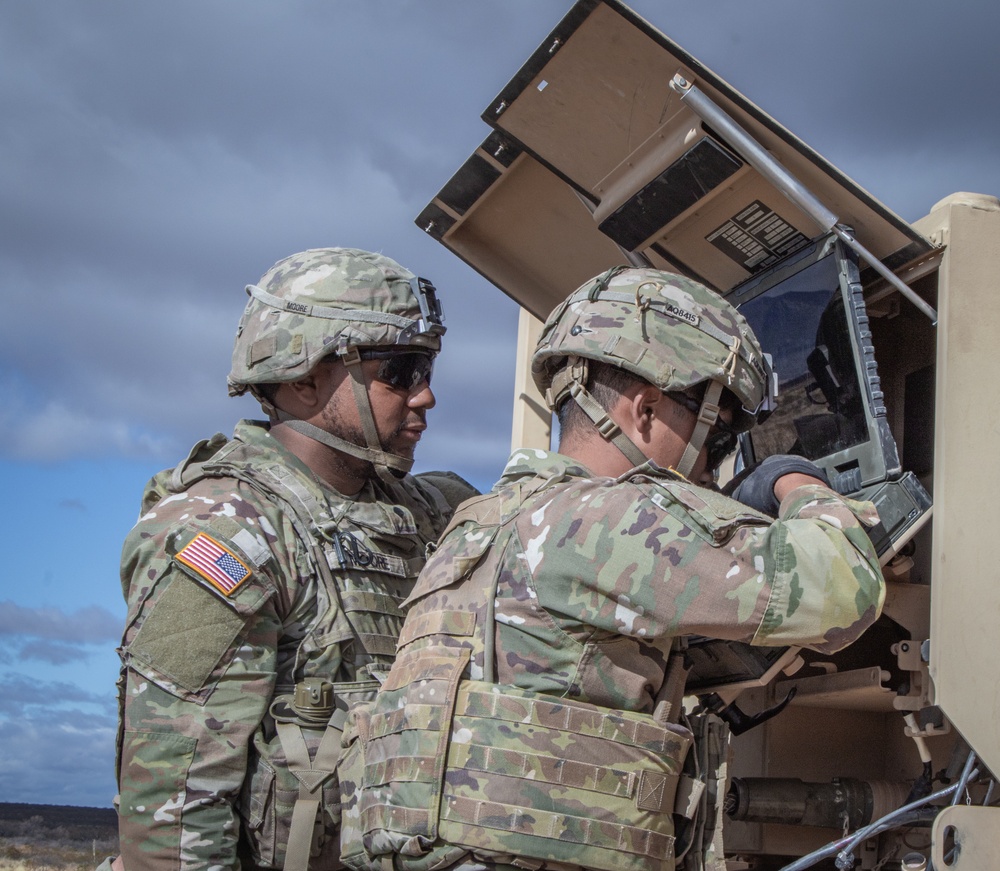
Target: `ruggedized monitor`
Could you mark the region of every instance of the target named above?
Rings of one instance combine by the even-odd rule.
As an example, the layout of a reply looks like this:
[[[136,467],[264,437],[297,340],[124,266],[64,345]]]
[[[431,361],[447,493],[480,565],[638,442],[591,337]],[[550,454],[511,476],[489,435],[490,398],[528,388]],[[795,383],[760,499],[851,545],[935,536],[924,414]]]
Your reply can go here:
[[[882,522],[869,532],[880,555],[891,555],[930,509],[931,499],[914,474],[903,471],[888,423],[855,254],[833,236],[809,244],[774,267],[738,285],[726,296],[746,317],[766,353],[770,353],[778,381],[778,408],[765,421],[741,439],[742,462],[748,466],[774,454],[797,454],[812,460],[826,471],[834,488],[843,494],[875,502]]]
[[[889,559],[929,515],[932,500],[913,472],[902,471],[895,441],[888,425],[856,257],[834,236],[805,244],[782,261],[734,288],[726,297],[746,317],[766,353],[770,354],[778,385],[777,406],[767,419],[741,438],[740,463],[746,468],[774,454],[804,455],[825,470],[834,488],[843,494],[875,502],[881,522],[868,532],[883,562]],[[686,653],[689,665],[688,691],[696,694],[765,683],[788,662],[789,648],[768,648],[700,637],[691,639]]]

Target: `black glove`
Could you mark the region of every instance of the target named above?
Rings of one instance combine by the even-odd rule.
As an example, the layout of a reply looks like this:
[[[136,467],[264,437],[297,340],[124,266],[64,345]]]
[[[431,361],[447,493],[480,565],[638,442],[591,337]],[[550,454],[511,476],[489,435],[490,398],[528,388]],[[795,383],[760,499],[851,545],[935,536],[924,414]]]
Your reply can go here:
[[[779,504],[774,492],[774,487],[779,478],[790,473],[800,473],[814,477],[822,481],[826,486],[830,486],[828,477],[822,469],[810,461],[802,457],[793,455],[773,455],[739,475],[724,491],[730,497],[754,509],[772,516],[777,516]]]

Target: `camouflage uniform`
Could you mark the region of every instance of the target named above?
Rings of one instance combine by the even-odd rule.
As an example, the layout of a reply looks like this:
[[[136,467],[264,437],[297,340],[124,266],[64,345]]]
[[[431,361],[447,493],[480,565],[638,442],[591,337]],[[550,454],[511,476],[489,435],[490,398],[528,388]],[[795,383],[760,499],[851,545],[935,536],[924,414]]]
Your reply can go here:
[[[129,612],[121,649],[119,765],[121,851],[126,870],[284,868],[293,850],[310,869],[339,868],[339,794],[334,771],[347,707],[374,692],[377,676],[391,664],[403,615],[401,606],[425,560],[426,547],[438,538],[459,500],[476,492],[451,473],[371,475],[358,494],[348,497],[324,483],[261,422],[242,421],[230,441],[219,435],[197,445],[184,463],[153,478],[143,497],[142,515],[123,546],[122,583]],[[358,311],[338,313],[359,336],[364,344],[389,344],[405,318],[393,313],[406,305],[407,274],[397,282],[398,264],[365,252],[325,249],[291,258],[276,267],[269,291],[284,293],[290,284],[320,304],[334,292],[340,305],[353,292]],[[337,336],[338,323],[309,321],[300,302],[285,315],[253,298],[241,323],[240,336],[253,340],[245,356],[238,337],[231,385],[255,383],[236,363],[264,361],[272,369],[256,383],[292,380],[308,372],[323,353],[325,335]],[[346,257],[349,265],[374,259],[379,267],[367,287],[356,289],[367,273],[357,269],[348,288],[303,282],[299,266],[322,264],[324,276]],[[390,314],[365,323],[384,273],[398,298],[386,306]],[[300,354],[283,373],[275,368]]]
[[[370,715],[366,766],[407,746],[406,724],[375,726],[406,699],[413,704],[425,675],[419,668],[435,655],[447,660],[458,647],[471,651],[460,679],[481,682],[490,666],[484,660],[487,650],[496,664],[492,682],[563,700],[579,701],[615,711],[652,713],[675,635],[698,634],[765,645],[799,644],[825,651],[838,650],[858,637],[879,616],[884,592],[875,554],[859,520],[872,523],[874,511],[869,503],[853,503],[822,487],[800,487],[785,498],[778,522],[648,464],[619,479],[597,478],[565,456],[543,451],[516,451],[491,496],[472,502],[483,516],[461,521],[445,537],[423,571],[411,599],[397,662]],[[431,867],[454,844],[477,844],[484,826],[495,826],[497,843],[508,843],[510,854],[523,855],[525,834],[549,826],[552,800],[526,796],[523,776],[538,781],[542,775],[482,775],[468,755],[500,744],[502,734],[486,741],[476,732],[473,747],[452,741],[440,799],[441,815],[423,833],[435,850],[420,862],[397,855],[397,867]],[[371,831],[397,828],[411,785],[395,773],[363,800],[359,822],[373,855],[387,849],[394,839],[373,840]],[[581,846],[616,845],[609,867],[625,868],[630,857],[651,868],[670,856],[662,838],[636,837],[609,817],[606,831],[579,834]],[[550,860],[570,861],[581,853],[567,843],[566,808],[606,807],[608,798],[597,785],[566,789],[558,801],[561,835],[552,841]],[[536,754],[564,760],[573,734],[564,729],[553,738],[523,734],[523,750]],[[500,556],[483,569],[477,566],[487,552]],[[514,807],[535,809],[515,823]],[[494,819],[481,821],[486,808]]]
[[[212,475],[152,505],[129,534],[124,547],[122,580],[129,611],[121,654],[126,670],[120,785],[121,847],[127,868],[236,868],[238,852],[245,867],[282,868],[292,806],[299,786],[282,759],[270,705],[307,678],[318,677],[339,683],[363,679],[369,667],[388,667],[402,620],[400,605],[423,562],[424,548],[438,537],[451,511],[440,490],[416,477],[402,479],[394,486],[374,478],[357,497],[348,499],[318,482],[305,466],[268,435],[265,425],[244,421],[228,444],[217,438],[205,462]],[[250,572],[228,593],[184,561],[199,535],[232,554]],[[335,868],[340,804],[334,778],[322,785],[325,859],[311,867]],[[295,491],[315,508],[311,528],[303,529],[287,505]],[[302,730],[313,752],[324,734],[320,728]],[[269,471],[282,475],[283,493],[266,476]],[[359,610],[375,624],[375,631],[358,621]],[[317,563],[321,552],[331,567],[326,573]],[[349,699],[351,686],[340,685],[337,694]]]
[[[829,653],[857,638],[880,614],[885,590],[875,553],[862,525],[877,521],[872,504],[852,502],[819,485],[800,486],[785,497],[776,520],[647,461],[619,478],[598,477],[569,457],[541,450],[516,450],[492,493],[464,503],[428,561],[412,594],[396,660],[374,703],[356,709],[341,770],[345,859],[356,868],[377,867],[388,856],[396,869],[472,868],[512,863],[524,868],[674,869],[673,814],[690,733],[663,716],[662,700],[673,639],[689,633],[771,646],[801,645]],[[596,314],[579,301],[574,339],[584,332],[607,349]],[[621,353],[637,361],[636,344],[622,334]],[[616,322],[605,315],[604,324],[626,333],[629,322]],[[550,350],[552,320],[539,348]],[[665,380],[676,370],[662,366]]]

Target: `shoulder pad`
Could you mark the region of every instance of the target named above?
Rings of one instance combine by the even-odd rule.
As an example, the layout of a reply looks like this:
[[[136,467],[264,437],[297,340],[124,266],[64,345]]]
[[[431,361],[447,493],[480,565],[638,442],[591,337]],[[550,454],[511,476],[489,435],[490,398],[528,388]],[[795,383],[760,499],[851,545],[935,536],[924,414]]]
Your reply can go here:
[[[653,479],[642,476],[632,481],[653,503],[663,510],[676,514],[682,512],[685,520],[700,534],[718,544],[726,542],[740,525],[769,526],[774,522],[774,518],[769,517],[730,498],[719,492],[678,479]]]
[[[473,515],[469,514],[459,522],[472,521],[473,525],[468,530],[457,530],[451,525],[442,536],[437,549],[429,558],[406,602],[410,604],[436,590],[449,586],[468,574],[486,555],[500,530],[498,525],[481,525]],[[464,508],[456,517],[466,512]]]
[[[461,503],[480,494],[476,488],[456,473],[448,471],[433,471],[418,474],[413,477],[421,484],[429,484],[439,491],[452,511],[458,508]]]
[[[140,507],[140,516],[145,514],[164,497],[182,492],[193,482],[201,477],[201,465],[213,457],[229,440],[221,433],[217,433],[210,438],[201,440],[194,445],[185,460],[172,469],[163,470],[152,477],[145,486]]]

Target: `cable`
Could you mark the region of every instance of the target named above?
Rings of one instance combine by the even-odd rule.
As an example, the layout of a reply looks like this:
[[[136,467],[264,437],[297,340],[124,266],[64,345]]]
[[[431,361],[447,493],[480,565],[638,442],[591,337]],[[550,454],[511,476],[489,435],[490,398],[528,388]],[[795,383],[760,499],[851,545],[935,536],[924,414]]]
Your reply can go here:
[[[837,855],[836,866],[841,871],[845,871],[854,865],[853,849],[863,841],[889,829],[901,827],[926,820],[931,820],[938,815],[940,808],[928,808],[924,806],[939,799],[946,798],[963,785],[963,781],[959,781],[926,797],[896,809],[845,838],[832,842],[785,866],[781,871],[802,871],[831,856]],[[976,775],[978,771],[968,772],[967,781]]]
[[[867,827],[874,830],[869,833],[868,838],[893,828],[907,826],[922,822],[928,822],[934,819],[941,808],[920,808],[886,822],[889,815]],[[809,854],[782,868],[781,871],[803,871],[819,862],[836,854],[853,840],[853,835],[831,843]]]
[[[970,751],[968,756],[960,778],[957,784],[957,790],[951,804],[956,805],[961,797],[961,792],[964,792],[966,785],[972,777],[972,767],[975,762],[976,756],[974,751]]]
[[[837,856],[835,863],[838,871],[849,871],[854,865],[853,851],[860,843],[873,835],[875,828],[891,822],[908,812],[919,808],[932,802],[958,792],[960,788],[964,789],[965,785],[973,774],[978,774],[978,770],[970,772],[967,764],[966,769],[963,773],[963,779],[957,783],[927,797],[903,806],[895,811],[889,813],[876,822],[857,831]]]
[[[969,782],[978,776],[980,769],[973,768],[976,753],[970,751],[961,776],[957,782],[935,793],[902,806],[851,835],[829,844],[809,854],[782,868],[781,871],[802,871],[831,856],[836,855],[835,863],[838,871],[849,871],[854,865],[854,849],[863,841],[891,828],[902,827],[916,822],[933,820],[940,811],[940,807],[925,807],[936,801],[954,794],[952,804],[956,804]]]

